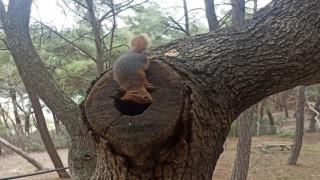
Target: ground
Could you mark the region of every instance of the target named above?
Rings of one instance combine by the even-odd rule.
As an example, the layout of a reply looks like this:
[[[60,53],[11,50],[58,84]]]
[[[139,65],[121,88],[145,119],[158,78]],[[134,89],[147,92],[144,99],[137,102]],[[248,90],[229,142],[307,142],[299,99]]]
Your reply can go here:
[[[266,180],[264,179],[273,180],[320,180],[320,133],[305,133],[304,136],[302,149],[299,157],[297,165],[285,165],[290,155],[290,151],[272,151],[272,154],[268,153],[264,153],[259,150],[258,146],[260,142],[270,142],[275,141],[288,142],[292,142],[292,139],[288,138],[280,138],[276,135],[263,136],[257,137],[253,137],[252,140],[250,163],[248,175],[248,180]],[[218,161],[216,168],[214,172],[213,179],[224,180],[229,180],[231,176],[233,164],[234,159],[236,150],[237,138],[228,138],[226,142],[226,148]]]
[[[252,143],[250,165],[250,169],[248,175],[248,180],[268,179],[269,180],[320,180],[320,133],[306,133],[304,136],[303,145],[300,156],[298,160],[298,164],[293,166],[285,165],[290,153],[289,151],[282,152],[280,151],[272,151],[272,154],[264,153],[259,150],[258,146],[260,142],[280,141],[285,142],[292,142],[292,139],[288,138],[281,138],[276,135],[262,136],[252,138]],[[20,156],[15,154],[8,155],[0,155],[0,178],[21,175],[35,172],[35,168]],[[226,148],[219,160],[214,173],[213,179],[224,180],[230,180],[236,150],[237,138],[228,138],[226,142]],[[46,152],[40,152],[38,153],[30,153],[30,155],[43,164],[47,168],[54,168]],[[48,180],[52,179],[56,180],[59,179],[56,173],[50,173],[46,174],[22,178],[24,180]],[[67,166],[67,149],[58,150],[58,152],[65,166]]]
[[[304,137],[302,150],[297,165],[293,166],[286,165],[286,161],[291,153],[287,151],[283,152],[279,151],[275,151],[271,154],[261,152],[258,148],[259,142],[273,141],[292,142],[292,139],[288,138],[280,138],[275,135],[253,137],[252,142],[250,165],[250,169],[248,175],[248,180],[264,179],[273,180],[320,180],[320,134],[318,133],[306,133]],[[8,155],[0,155],[0,178],[14,176],[31,173],[35,171],[35,168],[29,163],[21,157],[15,154]],[[219,160],[214,174],[213,179],[224,180],[229,180],[231,175],[233,163],[235,156],[237,138],[228,138],[226,142],[226,148]],[[43,164],[47,168],[54,168],[46,152],[40,152],[38,153],[30,153],[32,157],[33,157]],[[34,176],[21,179],[38,180],[58,179],[56,173],[50,173],[42,175]],[[67,164],[67,149],[63,149],[58,151],[61,158],[66,166]]]
[[[0,155],[0,170],[1,168],[0,174],[0,178],[4,178],[14,176],[22,175],[36,172],[36,168],[29,163],[23,158],[20,156],[16,154],[10,154],[8,155]],[[45,168],[51,169],[55,168],[54,167],[46,151],[42,152],[36,152],[30,153],[28,154],[42,164]],[[54,173],[49,173],[40,175],[21,178],[18,179],[20,180],[57,180],[59,179],[57,173],[53,172]],[[63,162],[64,166],[68,165],[67,160],[68,162],[68,150],[66,149],[61,149],[63,150],[58,150],[59,155]]]

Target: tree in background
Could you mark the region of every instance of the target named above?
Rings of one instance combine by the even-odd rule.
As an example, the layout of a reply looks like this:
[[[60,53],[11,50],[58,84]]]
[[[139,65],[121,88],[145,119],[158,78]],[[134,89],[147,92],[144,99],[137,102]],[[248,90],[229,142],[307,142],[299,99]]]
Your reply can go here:
[[[204,0],[205,4],[205,8],[206,16],[208,23],[210,32],[211,31],[213,31],[219,28],[219,24],[215,10],[214,1],[215,0]]]
[[[291,154],[287,162],[288,165],[295,165],[297,162],[300,152],[302,145],[303,136],[304,128],[304,106],[306,101],[305,92],[305,87],[303,86],[299,86],[297,102],[296,113],[296,127]]]

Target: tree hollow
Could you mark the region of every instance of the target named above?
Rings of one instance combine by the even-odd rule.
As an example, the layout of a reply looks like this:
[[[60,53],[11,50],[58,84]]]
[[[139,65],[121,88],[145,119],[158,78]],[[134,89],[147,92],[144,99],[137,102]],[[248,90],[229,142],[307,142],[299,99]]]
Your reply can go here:
[[[93,83],[83,104],[84,119],[94,134],[107,141],[109,146],[117,154],[126,158],[131,165],[136,166],[149,166],[155,162],[159,162],[165,158],[178,140],[182,133],[181,122],[181,115],[184,109],[184,94],[182,88],[182,83],[180,77],[168,66],[162,62],[157,60],[152,60],[150,66],[146,73],[149,82],[155,85],[155,89],[151,92],[154,102],[150,105],[140,105],[133,102],[122,102],[118,100],[119,92],[116,90],[121,87],[112,79],[112,70],[101,76],[95,83]],[[139,111],[138,115],[134,115],[133,111]],[[130,112],[126,115],[121,112]]]

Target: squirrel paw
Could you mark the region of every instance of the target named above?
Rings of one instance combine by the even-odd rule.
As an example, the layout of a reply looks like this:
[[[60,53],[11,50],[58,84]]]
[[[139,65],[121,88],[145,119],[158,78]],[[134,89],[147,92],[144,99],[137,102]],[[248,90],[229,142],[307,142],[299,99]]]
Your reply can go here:
[[[147,89],[155,89],[155,86],[153,84],[149,83],[147,83],[145,87]]]

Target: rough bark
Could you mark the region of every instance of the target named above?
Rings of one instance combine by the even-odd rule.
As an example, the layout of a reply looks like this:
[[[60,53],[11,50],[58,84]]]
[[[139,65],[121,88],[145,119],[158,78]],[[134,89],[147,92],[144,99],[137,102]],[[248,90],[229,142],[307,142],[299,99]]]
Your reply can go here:
[[[214,0],[204,0],[205,4],[205,8],[206,16],[208,23],[210,32],[211,31],[213,31],[219,28],[219,23],[216,15],[214,3]]]
[[[25,87],[32,105],[36,119],[37,127],[40,133],[41,138],[50,158],[53,164],[56,169],[64,167],[62,162],[55,148],[52,140],[49,133],[42,110],[42,108],[38,97],[35,91],[31,85],[27,82],[26,81],[25,86]],[[65,169],[61,169],[63,170],[58,170],[57,172],[60,178],[70,178],[69,174],[67,173]]]
[[[253,118],[253,107],[250,108],[240,114],[238,124],[238,141],[236,155],[236,159],[235,159],[232,173],[231,180],[246,180],[247,178],[248,171],[249,167],[251,146],[251,135],[252,137],[251,129],[251,125]]]
[[[303,136],[304,126],[304,106],[306,101],[305,96],[305,87],[303,86],[299,86],[299,92],[297,101],[296,120],[296,126],[295,135],[293,141],[293,145],[292,149],[291,154],[287,162],[288,165],[295,165],[297,162],[300,152],[302,145]]]
[[[314,112],[313,113],[310,120],[309,128],[309,132],[316,132],[316,121],[315,117],[318,115]],[[318,97],[315,97],[315,101],[314,110],[318,112],[320,112],[320,96],[316,96]]]
[[[29,32],[29,22],[32,0],[10,0],[7,12],[2,1],[0,3],[0,17],[6,36],[8,45],[20,75],[24,83],[29,80],[35,89],[40,98],[44,101],[47,106],[54,112],[64,125],[70,136],[71,142],[71,146],[69,150],[69,166],[74,179],[87,179],[91,177],[95,167],[95,154],[94,145],[91,138],[90,138],[86,128],[80,118],[80,112],[77,104],[66,94],[62,90],[55,82],[38,55],[32,43]]]
[[[1,138],[0,139],[0,143],[4,145],[5,146],[18,154],[28,161],[30,163],[39,170],[43,170],[45,168],[40,164],[42,163],[40,163],[33,158],[31,157],[25,152],[16,147],[5,140]]]

